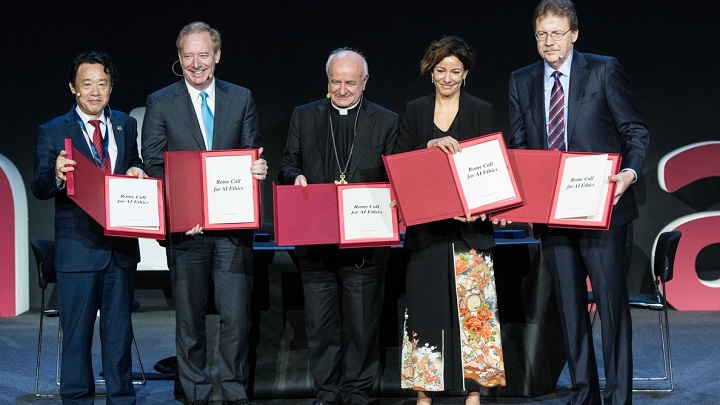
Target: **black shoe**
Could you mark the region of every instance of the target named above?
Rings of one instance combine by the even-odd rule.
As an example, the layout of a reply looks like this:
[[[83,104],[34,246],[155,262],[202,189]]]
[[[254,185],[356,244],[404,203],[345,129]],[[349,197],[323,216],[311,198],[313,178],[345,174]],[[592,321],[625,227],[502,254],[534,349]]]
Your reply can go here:
[[[188,403],[190,405],[208,405],[208,401],[206,400],[194,400]]]

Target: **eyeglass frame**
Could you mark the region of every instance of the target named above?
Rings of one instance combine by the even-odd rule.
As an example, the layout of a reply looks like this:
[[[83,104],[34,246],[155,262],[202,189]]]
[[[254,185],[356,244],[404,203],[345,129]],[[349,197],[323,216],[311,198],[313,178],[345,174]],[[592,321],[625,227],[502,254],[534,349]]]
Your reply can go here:
[[[556,31],[549,33],[543,31],[537,32],[534,35],[534,36],[538,42],[544,41],[547,40],[548,35],[551,39],[552,37],[553,41],[558,41],[562,40],[565,35],[573,29],[569,28],[568,30],[563,33],[560,33]],[[538,37],[541,36],[543,35],[546,36],[542,39]],[[554,37],[558,35],[558,38]]]

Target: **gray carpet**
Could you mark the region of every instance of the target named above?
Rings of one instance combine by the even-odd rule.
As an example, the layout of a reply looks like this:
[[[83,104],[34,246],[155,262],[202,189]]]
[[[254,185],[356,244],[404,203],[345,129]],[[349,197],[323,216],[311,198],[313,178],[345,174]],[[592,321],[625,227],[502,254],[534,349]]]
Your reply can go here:
[[[634,404],[720,404],[718,390],[720,375],[720,347],[717,343],[718,330],[720,330],[720,312],[681,312],[671,311],[670,316],[675,389],[672,393],[635,393]],[[0,319],[0,404],[51,404],[60,403],[59,399],[38,399],[34,395],[35,362],[39,316],[38,311],[32,311],[13,318]],[[173,344],[174,313],[170,310],[164,309],[153,310],[140,308],[133,316],[136,336],[145,372],[158,374],[152,367],[161,359],[174,355]],[[656,312],[633,310],[636,372],[661,373]],[[46,319],[40,388],[42,392],[57,393],[57,387],[54,382],[55,363],[56,319]],[[561,404],[567,399],[569,382],[567,373],[563,371],[555,393],[532,398],[482,397],[482,404]],[[173,397],[173,380],[150,379],[145,386],[137,386],[138,404],[180,404]],[[254,403],[271,405],[312,404],[311,394],[304,398],[278,399],[255,398]],[[408,393],[406,397],[381,398],[378,403],[387,405],[412,404],[412,397]],[[450,397],[440,397],[434,402],[440,404],[463,404],[462,398]],[[96,373],[99,369],[99,351],[96,355]],[[105,404],[104,398],[98,397],[97,404]],[[301,359],[304,354],[288,353]],[[263,346],[262,337],[259,346]]]

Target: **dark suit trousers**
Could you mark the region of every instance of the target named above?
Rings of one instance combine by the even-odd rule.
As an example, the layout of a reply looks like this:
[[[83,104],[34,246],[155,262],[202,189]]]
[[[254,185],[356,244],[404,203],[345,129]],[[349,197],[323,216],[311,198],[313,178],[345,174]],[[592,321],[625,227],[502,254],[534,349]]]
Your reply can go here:
[[[316,399],[324,404],[368,404],[369,394],[377,378],[379,370],[378,331],[383,296],[385,263],[369,263],[355,256],[353,249],[338,252],[337,249],[329,249],[324,254],[298,258],[303,286],[310,370],[318,393]]]
[[[102,363],[104,378],[106,382],[107,404],[131,405],[136,403],[135,389],[132,384],[132,376],[131,344],[133,335],[131,316],[136,274],[136,268],[121,268],[113,257],[108,268],[101,271],[79,272],[58,272],[57,277],[58,299],[63,335],[60,395],[64,404],[95,404],[95,383],[91,354],[95,322],[100,309],[100,319],[99,332],[101,340]]]
[[[606,405],[629,405],[632,401],[632,328],[626,280],[632,251],[632,223],[605,231],[593,231],[558,229],[548,229],[542,240],[542,249],[546,264],[553,280],[564,333],[565,348],[572,384],[573,404],[601,405],[597,366],[593,344],[592,331],[588,313],[586,276],[589,275],[601,322],[603,354],[606,385],[603,396]]]
[[[168,247],[167,253],[176,311],[176,349],[178,365],[178,379],[188,402],[195,400],[211,400],[212,380],[207,360],[206,314],[211,281],[214,288],[214,302],[219,315],[219,370],[223,400],[230,401],[247,398],[249,371],[248,359],[250,322],[249,318],[253,280],[253,247],[235,244],[229,237],[206,235],[196,236],[182,244],[182,248]]]

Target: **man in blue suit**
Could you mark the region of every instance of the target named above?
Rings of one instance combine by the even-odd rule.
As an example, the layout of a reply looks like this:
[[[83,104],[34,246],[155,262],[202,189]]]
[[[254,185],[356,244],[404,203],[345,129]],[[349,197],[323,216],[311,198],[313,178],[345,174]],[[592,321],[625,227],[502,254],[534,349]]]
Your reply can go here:
[[[137,145],[137,121],[124,113],[110,110],[108,106],[110,95],[116,82],[116,71],[112,60],[106,53],[90,51],[77,55],[70,67],[69,87],[77,102],[68,113],[43,124],[37,129],[37,145],[31,189],[34,195],[41,200],[55,198],[55,231],[58,304],[63,332],[62,363],[60,394],[64,404],[94,404],[95,388],[91,352],[96,314],[100,309],[100,328],[103,370],[106,383],[108,404],[135,404],[135,392],[132,382],[131,344],[133,335],[131,317],[137,265],[140,258],[137,238],[105,237],[103,228],[69,198],[66,192],[66,173],[73,170],[74,161],[66,158],[64,139],[69,138],[76,149],[88,159],[97,163],[100,171],[105,162],[109,162],[109,172],[141,178],[145,176]],[[93,144],[93,136],[97,126],[101,134],[100,151]]]
[[[214,287],[214,303],[220,318],[219,337],[219,369],[223,402],[237,405],[248,403],[250,310],[254,263],[252,230],[206,231],[198,224],[184,233],[171,234],[165,243],[176,310],[176,347],[178,366],[178,381],[183,393],[175,392],[193,404],[206,404],[211,398],[212,380],[207,361],[209,352],[205,330],[209,291]],[[182,27],[176,42],[183,79],[151,94],[147,99],[142,131],[142,154],[150,177],[164,178],[164,152],[259,148],[262,153],[258,114],[250,90],[213,77],[221,52],[221,37],[219,31],[200,21]],[[263,181],[267,175],[267,162],[261,158],[251,164],[252,176]]]
[[[572,404],[601,404],[598,376],[587,304],[586,276],[590,278],[602,323],[604,367],[607,380],[603,396],[605,405],[632,404],[632,333],[626,281],[633,245],[632,221],[639,216],[632,186],[636,181],[644,163],[649,142],[649,133],[639,114],[625,73],[616,58],[583,53],[573,50],[579,32],[576,10],[571,0],[543,0],[535,9],[533,24],[537,48],[543,60],[513,72],[509,82],[510,148],[521,148],[621,154],[622,160],[621,172],[608,178],[617,184],[611,222],[609,231],[554,229],[536,226],[535,231],[540,234],[545,262],[553,280],[564,332],[564,343],[572,384]]]

